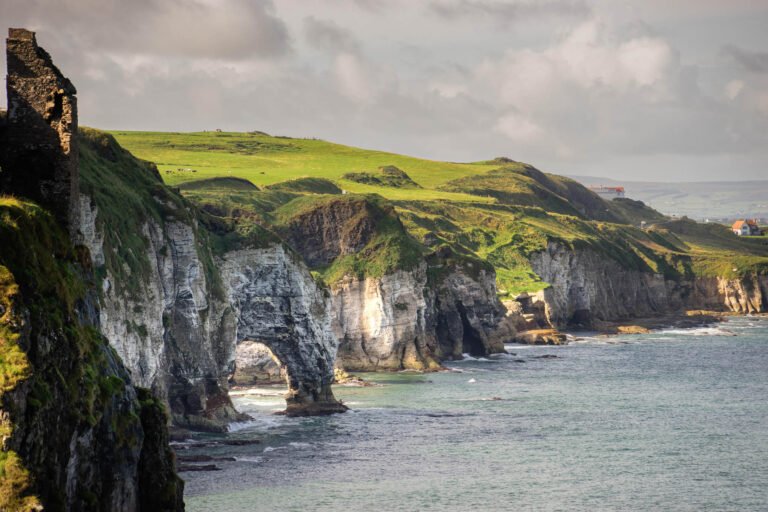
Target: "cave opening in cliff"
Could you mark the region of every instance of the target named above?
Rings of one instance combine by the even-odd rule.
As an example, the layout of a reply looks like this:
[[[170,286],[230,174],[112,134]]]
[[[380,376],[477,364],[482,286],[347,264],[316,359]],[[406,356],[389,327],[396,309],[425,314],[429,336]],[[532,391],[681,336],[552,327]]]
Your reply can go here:
[[[229,382],[234,387],[254,387],[287,388],[287,374],[286,367],[269,347],[268,345],[262,342],[253,340],[243,340],[237,344],[236,349],[234,371],[230,377]]]
[[[476,329],[470,324],[465,307],[458,301],[456,305],[460,316],[462,324],[462,353],[467,353],[471,356],[476,357],[487,355],[486,349],[480,336]]]

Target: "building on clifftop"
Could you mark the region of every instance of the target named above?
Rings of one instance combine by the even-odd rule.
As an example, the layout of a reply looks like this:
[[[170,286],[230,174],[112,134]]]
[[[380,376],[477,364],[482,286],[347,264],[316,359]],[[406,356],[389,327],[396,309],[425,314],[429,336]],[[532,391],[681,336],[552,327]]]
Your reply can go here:
[[[623,186],[612,187],[608,186],[598,185],[589,186],[589,189],[604,199],[610,200],[616,198],[625,198],[625,190]]]
[[[739,236],[760,236],[762,232],[756,220],[754,219],[742,219],[736,221],[732,226],[733,233]]]

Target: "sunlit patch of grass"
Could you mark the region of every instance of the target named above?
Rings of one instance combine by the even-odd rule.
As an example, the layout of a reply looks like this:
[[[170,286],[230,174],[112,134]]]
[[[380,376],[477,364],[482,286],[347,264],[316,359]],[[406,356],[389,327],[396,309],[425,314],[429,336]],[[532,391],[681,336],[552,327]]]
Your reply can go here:
[[[509,294],[539,290],[545,285],[533,271],[528,260],[533,253],[544,250],[550,241],[597,251],[628,269],[662,274],[671,280],[696,275],[743,275],[762,271],[768,248],[764,240],[737,240],[723,229],[693,225],[687,221],[672,221],[640,202],[629,199],[605,201],[571,179],[542,172],[529,165],[504,158],[472,163],[441,162],[335,144],[320,140],[276,137],[261,133],[224,133],[218,132],[172,133],[112,131],[118,141],[137,156],[156,163],[165,183],[182,186],[182,193],[212,213],[215,225],[231,227],[215,242],[220,249],[238,247],[243,233],[254,241],[269,240],[268,232],[277,229],[292,214],[319,206],[323,194],[338,194],[374,196],[390,200],[412,238],[423,243],[423,254],[447,243],[455,254],[490,263],[496,269],[498,289]],[[393,266],[392,254],[381,256],[370,251],[371,265],[364,265],[360,258],[346,258],[321,272],[327,279],[347,270],[352,273]],[[253,191],[244,186],[226,186],[206,180],[243,179],[263,189]],[[644,230],[639,228],[642,222],[655,227]],[[383,169],[390,169],[392,176],[385,178]]]

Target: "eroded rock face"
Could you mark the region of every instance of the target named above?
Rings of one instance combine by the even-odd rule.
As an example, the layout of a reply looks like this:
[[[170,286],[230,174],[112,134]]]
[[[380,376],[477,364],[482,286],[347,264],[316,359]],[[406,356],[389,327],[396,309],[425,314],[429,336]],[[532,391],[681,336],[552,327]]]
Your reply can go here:
[[[432,322],[439,349],[438,354],[441,359],[460,359],[465,352],[473,356],[483,356],[493,353],[504,352],[504,344],[506,332],[502,323],[505,311],[496,294],[495,274],[486,270],[480,270],[470,276],[462,267],[454,267],[437,286],[429,289],[433,304]]]
[[[224,286],[237,318],[237,339],[256,341],[265,344],[286,368],[288,388],[287,402],[289,415],[317,414],[339,412],[347,409],[333,397],[331,387],[334,377],[334,365],[338,346],[330,328],[327,294],[318,287],[306,267],[279,244],[267,248],[236,251],[226,254],[220,266]]]
[[[375,216],[369,211],[373,206],[365,199],[349,200],[341,198],[296,217],[282,232],[290,246],[299,251],[308,265],[312,267],[329,265],[337,257],[355,253],[367,244],[376,229]]]
[[[348,277],[332,287],[333,330],[340,340],[339,363],[347,371],[362,371],[439,368],[439,361],[447,359],[461,359],[463,354],[484,355],[503,351],[504,340],[511,339],[513,333],[499,328],[505,310],[496,297],[495,275],[482,271],[474,278],[458,267],[445,272],[439,284],[428,282],[426,263],[411,271],[398,271],[380,278],[353,279]]]
[[[413,271],[400,271],[378,278],[359,279],[348,277],[332,287],[333,334],[340,342],[339,360],[344,369],[351,371],[375,370],[428,369],[440,367],[436,357],[434,332],[430,331],[427,318],[429,306],[424,294],[427,283],[426,265],[422,265]]]
[[[731,280],[723,278],[698,278],[691,281],[666,280],[663,275],[627,270],[612,260],[589,250],[571,250],[557,243],[549,243],[547,250],[533,255],[530,260],[534,271],[545,281],[552,285],[543,292],[547,318],[551,325],[557,327],[573,326],[591,327],[594,321],[613,321],[654,316],[686,309],[708,309],[750,313],[765,311],[768,306],[766,277],[749,277],[742,280]]]
[[[100,285],[102,289],[100,316],[101,329],[111,342],[139,385],[151,388],[170,405],[175,423],[192,428],[221,430],[227,422],[243,418],[233,408],[227,394],[227,373],[233,359],[236,323],[232,310],[221,293],[217,294],[206,278],[198,252],[198,236],[195,226],[178,220],[169,219],[162,225],[150,218],[141,228],[148,243],[145,254],[141,255],[147,262],[148,274],[138,281],[138,289],[130,290],[117,286],[117,278],[108,271]],[[96,267],[104,264],[104,236],[97,222],[98,210],[88,196],[82,196],[80,214],[81,242],[90,249]]]
[[[714,278],[698,278],[693,283],[687,301],[688,306],[695,309],[725,310],[743,314],[760,313],[768,310],[768,276],[748,276],[742,279],[737,280],[720,277]]]

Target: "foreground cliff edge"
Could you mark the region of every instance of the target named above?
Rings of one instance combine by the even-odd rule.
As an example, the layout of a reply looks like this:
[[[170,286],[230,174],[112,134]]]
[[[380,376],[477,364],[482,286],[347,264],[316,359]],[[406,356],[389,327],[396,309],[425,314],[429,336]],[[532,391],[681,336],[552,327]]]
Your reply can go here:
[[[9,110],[0,127],[0,249],[0,430],[3,439],[0,460],[0,510],[183,511],[183,482],[176,476],[174,456],[169,447],[165,408],[150,391],[134,386],[128,371],[99,329],[99,306],[88,249],[77,244],[78,168],[77,116],[75,89],[52,63],[48,54],[37,46],[33,32],[11,28],[7,42]]]

